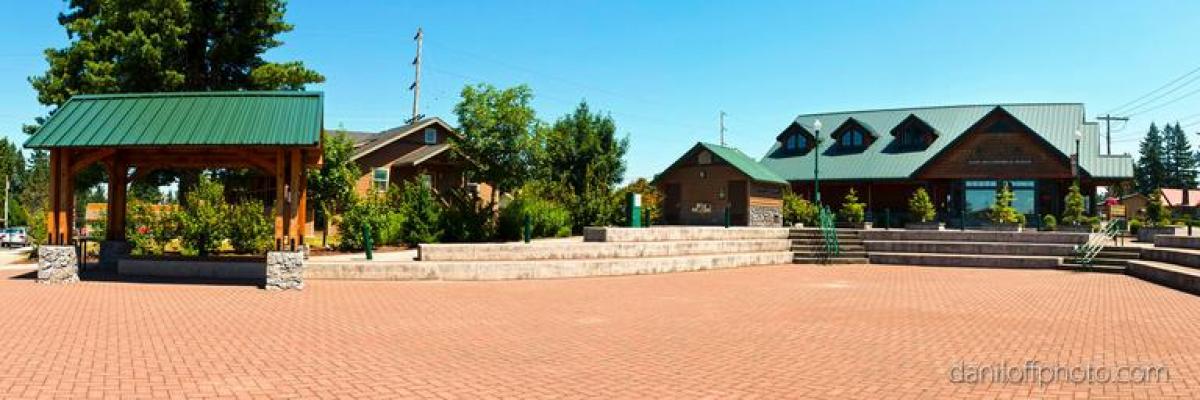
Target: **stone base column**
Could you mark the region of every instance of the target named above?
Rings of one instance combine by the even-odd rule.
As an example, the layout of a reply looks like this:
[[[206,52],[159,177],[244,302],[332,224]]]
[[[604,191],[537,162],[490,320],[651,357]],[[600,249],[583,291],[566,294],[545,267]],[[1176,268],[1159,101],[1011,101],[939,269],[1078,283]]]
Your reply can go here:
[[[304,251],[273,251],[267,253],[266,279],[265,288],[268,290],[286,290],[293,289],[300,290],[304,288],[304,282],[303,278],[304,268]]]
[[[118,260],[131,254],[131,246],[128,241],[107,240],[100,243],[100,251],[99,255],[100,263],[100,267],[105,270],[113,271],[117,270]]]
[[[76,250],[73,246],[62,246],[40,245],[38,249],[38,263],[37,282],[47,284],[64,284],[78,282],[78,266]]]

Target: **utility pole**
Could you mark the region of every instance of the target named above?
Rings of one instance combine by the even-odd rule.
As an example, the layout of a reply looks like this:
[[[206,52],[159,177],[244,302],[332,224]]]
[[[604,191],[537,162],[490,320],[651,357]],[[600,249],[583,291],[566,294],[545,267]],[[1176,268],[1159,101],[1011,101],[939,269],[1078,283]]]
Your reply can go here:
[[[720,113],[720,145],[725,147],[725,132],[726,130],[724,122],[724,118],[726,114],[723,110]]]
[[[4,228],[9,228],[9,208],[10,178],[10,174],[6,174],[5,179],[5,187],[4,210],[3,214],[4,218]]]
[[[416,55],[412,63],[414,67],[415,73],[414,83],[409,87],[413,92],[412,115],[410,123],[414,123],[420,119],[419,108],[420,82],[421,52],[422,52],[423,32],[419,27],[414,37],[417,47]]]
[[[1114,117],[1109,114],[1107,114],[1104,116],[1097,117],[1098,120],[1102,120],[1106,122],[1106,139],[1107,149],[1106,154],[1110,155],[1112,154],[1111,149],[1111,121],[1115,120],[1120,121],[1127,121],[1130,119],[1127,117]]]

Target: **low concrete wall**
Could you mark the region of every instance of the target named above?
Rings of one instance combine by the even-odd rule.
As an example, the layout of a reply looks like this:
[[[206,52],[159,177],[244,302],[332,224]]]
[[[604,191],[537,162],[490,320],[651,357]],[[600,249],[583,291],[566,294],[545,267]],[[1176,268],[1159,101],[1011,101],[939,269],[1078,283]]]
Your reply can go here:
[[[1136,260],[1129,260],[1126,270],[1127,274],[1147,281],[1195,294],[1200,295],[1200,274],[1195,270],[1190,270],[1184,267],[1169,265],[1157,265]]]
[[[126,258],[118,260],[117,269],[119,275],[173,278],[191,278],[214,279],[243,280],[262,280],[266,278],[266,261],[221,261],[174,259],[148,259]]]
[[[390,262],[348,262],[327,262],[317,263],[311,262],[307,264],[304,275],[304,279],[359,280],[390,280],[399,281],[422,280],[435,280],[439,279],[436,263],[412,261]]]
[[[871,264],[891,264],[929,266],[975,267],[992,268],[1012,268],[1053,269],[1058,268],[1062,263],[1062,257],[1032,256],[1009,257],[993,255],[977,256],[970,255],[936,254],[888,253],[870,253],[869,258]]]
[[[1200,251],[1184,249],[1160,248],[1144,248],[1141,252],[1141,258],[1154,261],[1165,262],[1195,268],[1200,268]]]
[[[686,256],[690,255],[776,252],[789,251],[790,241],[786,239],[763,239],[759,240],[698,241],[632,242],[616,242],[522,243],[433,244],[423,244],[419,246],[420,260],[425,261],[520,261],[582,259],[595,259]]]
[[[1048,232],[1036,232],[1032,231],[1020,232],[974,231],[970,230],[964,231],[951,230],[941,231],[915,230],[876,230],[863,230],[860,235],[863,240],[880,241],[947,241],[970,242],[1012,242],[1035,243],[1081,244],[1087,242],[1089,235],[1084,233]]]
[[[864,241],[863,244],[868,252],[903,253],[944,253],[970,255],[977,254],[1000,255],[1062,256],[1073,256],[1075,245],[1054,243],[972,242],[926,241]]]
[[[584,227],[584,241],[589,242],[648,242],[671,241],[726,240],[783,239],[787,239],[789,228],[779,227],[703,227],[681,226],[657,226],[645,228],[608,227]]]
[[[390,280],[423,280],[478,281],[528,279],[550,279],[649,274],[694,271],[768,265],[791,264],[792,252],[763,252],[761,253],[710,255],[658,258],[549,260],[537,261],[492,261],[486,262],[454,261],[372,262],[346,263],[307,263],[305,274],[305,279]]]
[[[1167,235],[1156,235],[1153,239],[1155,247],[1166,247],[1183,248],[1200,249],[1200,236]]]
[[[1138,241],[1143,242],[1154,242],[1157,236],[1164,235],[1181,236],[1186,235],[1186,227],[1143,227],[1138,230],[1137,237]]]

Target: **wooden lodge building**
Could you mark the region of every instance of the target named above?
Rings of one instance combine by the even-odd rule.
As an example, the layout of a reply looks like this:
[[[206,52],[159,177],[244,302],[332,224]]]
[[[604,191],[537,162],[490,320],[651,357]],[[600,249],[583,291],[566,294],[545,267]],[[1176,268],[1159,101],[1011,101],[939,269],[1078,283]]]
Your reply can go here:
[[[385,192],[389,187],[412,181],[420,181],[430,185],[437,192],[442,193],[455,188],[469,188],[478,192],[481,198],[490,197],[490,187],[485,184],[470,182],[466,174],[470,162],[454,153],[448,137],[458,134],[451,126],[439,118],[431,117],[377,133],[347,132],[354,141],[354,151],[352,158],[361,171],[355,185],[356,194],[363,195],[373,192]]]
[[[823,203],[838,208],[849,189],[855,189],[878,226],[886,213],[891,215],[893,225],[899,226],[906,219],[908,199],[919,186],[928,190],[943,222],[957,227],[965,214],[967,227],[981,224],[999,186],[1008,185],[1014,193],[1013,206],[1026,215],[1030,225],[1038,225],[1041,215],[1062,213],[1065,194],[1076,177],[1090,206],[1098,187],[1128,182],[1133,178],[1133,159],[1128,155],[1102,155],[1103,137],[1095,122],[1086,121],[1082,103],[1045,103],[949,106],[875,110],[801,115],[773,139],[773,144],[755,166],[740,165],[740,175],[731,178],[714,174],[706,179],[728,180],[729,187],[752,176],[746,171],[764,169],[758,176],[776,177],[786,182],[790,189],[808,199],[813,199],[815,158],[820,155],[820,189]],[[704,183],[698,174],[686,180],[675,179],[694,164],[676,162],[656,179],[664,194],[664,215],[670,224],[709,224],[713,221],[693,214],[697,203],[714,203],[721,195],[721,183]],[[748,209],[731,211],[736,215],[749,213]],[[742,209],[741,202],[728,205]]]

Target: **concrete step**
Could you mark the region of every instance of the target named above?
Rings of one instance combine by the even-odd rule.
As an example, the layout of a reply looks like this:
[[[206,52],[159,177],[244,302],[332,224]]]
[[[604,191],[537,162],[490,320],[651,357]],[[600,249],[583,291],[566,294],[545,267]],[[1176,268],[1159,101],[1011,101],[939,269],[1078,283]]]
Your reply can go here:
[[[1058,268],[1062,263],[1062,257],[1044,256],[1019,256],[997,255],[914,253],[897,253],[873,252],[869,254],[870,263],[875,264],[893,264],[927,266],[987,267],[992,268]]]
[[[779,227],[734,227],[726,228],[722,227],[676,226],[656,226],[644,228],[614,227],[584,227],[584,242],[646,242],[679,241],[738,240],[779,239],[786,239],[789,234],[789,228]]]
[[[1045,243],[981,242],[929,241],[877,241],[867,240],[863,242],[868,252],[909,253],[936,253],[974,255],[1017,255],[1040,256],[1070,256],[1074,254],[1074,245],[1069,244]]]
[[[792,251],[817,251],[824,250],[824,244],[816,244],[812,245],[792,245]],[[855,251],[866,251],[866,246],[858,244],[843,244],[839,243],[838,246],[840,250]]]
[[[869,264],[869,258],[857,257],[833,257],[829,258],[809,257],[793,258],[793,264]]]
[[[1127,268],[1123,262],[1121,265],[1098,265],[1094,264],[1089,266],[1071,263],[1065,263],[1060,266],[1060,269],[1084,272],[1098,272],[1103,273],[1124,274]]]
[[[1155,247],[1164,247],[1181,248],[1200,249],[1200,236],[1168,235],[1156,235],[1154,238],[1154,243]]]
[[[823,240],[825,236],[819,235],[791,235],[787,238],[794,240]],[[861,240],[860,236],[856,235],[837,235],[836,237],[840,240]]]
[[[1096,256],[1097,258],[1120,259],[1136,259],[1140,258],[1140,252],[1114,251],[1110,251],[1106,249],[1098,252]]]
[[[306,264],[305,275],[306,279],[407,280],[483,281],[487,280],[546,279],[632,275],[695,271],[742,267],[790,264],[794,255],[789,252],[762,252],[756,253],[665,257],[520,261],[421,261],[399,262],[327,262]]]
[[[835,257],[850,258],[867,258],[868,253],[863,251],[840,251]],[[818,258],[824,256],[824,252],[793,252],[796,258]]]
[[[1159,261],[1141,260],[1129,260],[1126,274],[1151,282],[1195,294],[1200,295],[1200,270]]]
[[[1200,249],[1158,247],[1142,249],[1141,260],[1156,261],[1174,264],[1185,267],[1200,268]]]
[[[1125,266],[1130,259],[1099,258],[1093,258],[1091,265],[1112,266]],[[1068,258],[1064,258],[1064,262],[1069,263],[1076,263],[1077,259],[1072,257]]]
[[[964,242],[1046,243],[1067,244],[1080,244],[1088,242],[1089,234],[1083,233],[1055,232],[1038,232],[1034,231],[1018,232],[977,231],[969,230],[965,231],[951,230],[944,231],[928,230],[878,230],[874,229],[861,231],[860,235],[864,240],[873,241],[941,241]]]
[[[714,254],[727,254],[788,251],[792,243],[785,239],[764,239],[760,240],[687,241],[635,242],[567,242],[495,243],[421,244],[419,248],[419,259],[423,261],[517,261],[626,258],[663,257]]]
[[[818,238],[812,239],[791,239],[792,243],[799,245],[820,245],[825,243],[824,239]],[[838,239],[838,243],[845,243],[857,245],[861,245],[864,241],[860,239]]]

